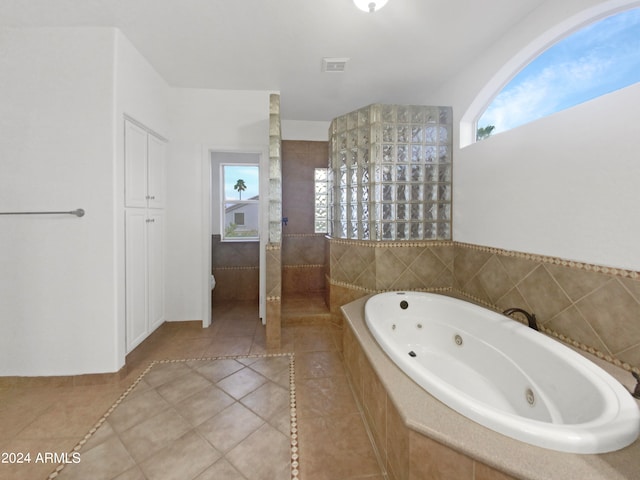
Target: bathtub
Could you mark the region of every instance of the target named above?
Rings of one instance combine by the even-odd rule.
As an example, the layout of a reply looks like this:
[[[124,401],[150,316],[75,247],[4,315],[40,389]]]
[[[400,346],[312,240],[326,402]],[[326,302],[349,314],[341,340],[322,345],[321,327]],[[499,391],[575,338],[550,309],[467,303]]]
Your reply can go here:
[[[610,452],[624,448],[635,441],[640,431],[640,411],[635,400],[621,384],[598,366],[559,342],[500,314],[465,301],[437,294],[413,292],[389,292],[372,296],[365,302],[365,322],[376,341],[397,366],[426,391],[457,412],[484,426],[509,437],[537,446],[564,452],[587,454]]]

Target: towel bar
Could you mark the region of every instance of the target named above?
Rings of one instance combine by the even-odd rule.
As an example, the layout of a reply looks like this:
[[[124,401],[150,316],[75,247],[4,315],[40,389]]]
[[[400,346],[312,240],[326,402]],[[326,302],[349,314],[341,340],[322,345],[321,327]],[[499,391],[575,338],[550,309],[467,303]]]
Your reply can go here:
[[[51,211],[29,212],[0,212],[0,215],[38,215],[59,214],[67,214],[74,215],[78,217],[81,217],[85,215],[85,209],[77,209],[70,211]]]

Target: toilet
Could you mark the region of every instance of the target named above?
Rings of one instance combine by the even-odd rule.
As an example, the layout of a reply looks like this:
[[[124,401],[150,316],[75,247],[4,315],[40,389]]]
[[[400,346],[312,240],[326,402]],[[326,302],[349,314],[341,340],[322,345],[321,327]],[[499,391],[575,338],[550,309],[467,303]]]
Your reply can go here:
[[[211,274],[210,279],[210,283],[211,291],[213,291],[215,287],[216,283],[216,282],[215,278],[213,274]]]

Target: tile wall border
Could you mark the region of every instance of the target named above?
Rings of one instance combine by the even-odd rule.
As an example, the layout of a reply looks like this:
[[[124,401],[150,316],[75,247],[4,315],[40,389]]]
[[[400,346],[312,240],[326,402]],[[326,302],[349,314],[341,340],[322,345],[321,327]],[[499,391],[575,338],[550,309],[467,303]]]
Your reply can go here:
[[[340,239],[327,236],[327,239],[333,244],[366,247],[374,248],[407,247],[428,247],[455,246],[456,242],[449,240],[433,240],[411,241],[386,241],[364,240]]]
[[[458,246],[478,251],[505,256],[535,261],[548,264],[560,265],[578,269],[611,275],[635,280],[640,279],[640,272],[632,270],[623,269],[563,259],[562,258],[509,250],[479,245],[460,242],[453,242],[455,246]]]
[[[324,233],[291,233],[289,234],[283,234],[283,238],[308,237],[324,237],[327,235]]]
[[[448,246],[461,247],[493,254],[541,262],[548,264],[560,265],[584,270],[607,274],[624,278],[628,278],[636,280],[640,278],[640,272],[638,271],[600,265],[564,259],[563,258],[510,250],[449,240],[428,240],[415,242],[411,241],[370,241],[362,240],[340,239],[327,236],[327,238],[332,244],[358,246],[376,248],[403,247],[433,247]]]
[[[257,270],[260,268],[257,266],[230,266],[226,267],[214,267],[213,270]]]
[[[326,275],[327,282],[331,285],[337,286],[353,290],[365,292],[366,295],[373,294],[388,292],[392,291],[396,291],[398,289],[371,289],[363,287],[346,282],[334,280],[327,276]],[[406,289],[408,290],[418,292],[443,293],[447,292],[451,292],[454,290],[450,287],[437,287],[433,288],[418,288]]]
[[[287,269],[306,268],[323,268],[326,266],[323,264],[286,264],[282,266],[283,269]]]

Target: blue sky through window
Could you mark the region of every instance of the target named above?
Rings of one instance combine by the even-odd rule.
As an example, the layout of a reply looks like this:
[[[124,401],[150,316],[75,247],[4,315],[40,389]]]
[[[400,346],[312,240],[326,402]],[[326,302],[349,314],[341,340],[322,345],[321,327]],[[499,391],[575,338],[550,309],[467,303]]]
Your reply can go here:
[[[630,85],[640,81],[640,8],[635,8],[606,18],[583,28],[556,43],[536,58],[514,77],[494,99],[478,121],[478,127],[495,126],[493,133],[499,133]]]
[[[239,179],[243,179],[247,190],[242,192],[241,199],[246,200],[250,199],[255,196],[259,195],[259,167],[255,165],[224,165],[224,192],[225,200],[239,200],[240,196],[238,190],[233,189]]]

